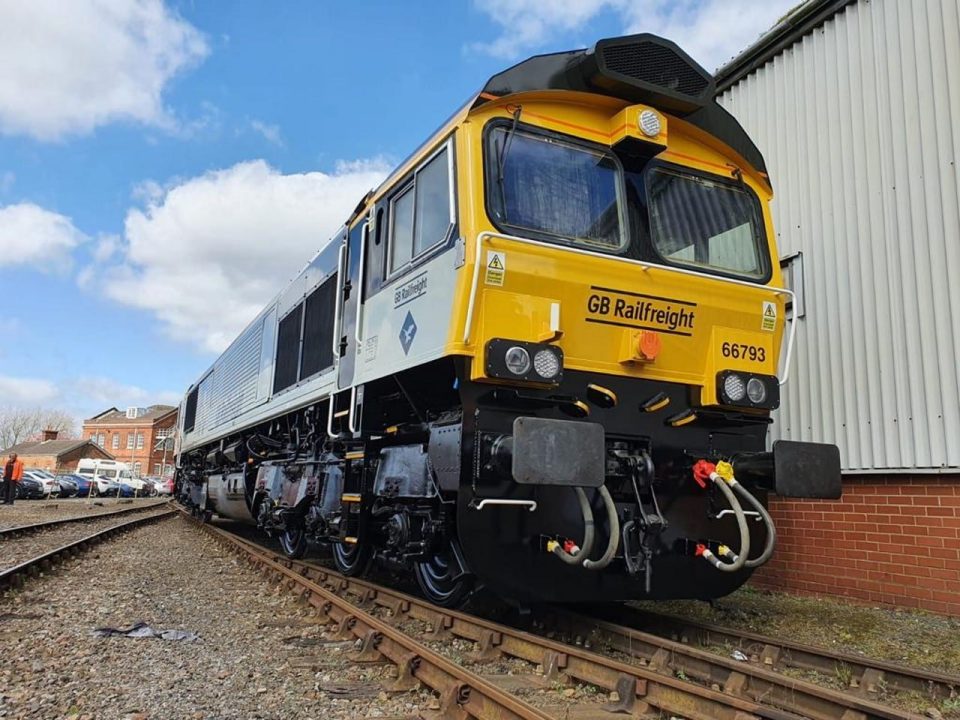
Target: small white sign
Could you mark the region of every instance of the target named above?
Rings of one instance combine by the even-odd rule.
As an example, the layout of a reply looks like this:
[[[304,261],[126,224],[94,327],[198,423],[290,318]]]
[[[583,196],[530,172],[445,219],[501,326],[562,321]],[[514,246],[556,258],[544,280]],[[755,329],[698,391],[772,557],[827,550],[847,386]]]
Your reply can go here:
[[[776,326],[777,314],[777,309],[775,303],[767,301],[763,301],[762,306],[762,312],[761,329],[764,331],[774,331]]]
[[[503,286],[505,275],[505,253],[491,250],[488,250],[485,277],[485,285]]]

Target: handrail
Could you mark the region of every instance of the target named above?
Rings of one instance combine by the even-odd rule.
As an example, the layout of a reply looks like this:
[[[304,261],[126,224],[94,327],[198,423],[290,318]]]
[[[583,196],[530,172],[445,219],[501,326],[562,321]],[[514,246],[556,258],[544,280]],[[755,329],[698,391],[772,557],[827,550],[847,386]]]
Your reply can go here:
[[[343,293],[345,268],[344,267],[344,258],[347,247],[346,240],[340,247],[338,251],[338,282],[337,295],[335,301],[335,312],[333,326],[332,350],[334,359],[338,362],[340,357],[339,351],[341,330],[340,325],[342,318]]]
[[[747,281],[719,276],[687,269],[651,263],[565,246],[563,251],[609,260],[639,265],[643,270],[658,269],[677,274],[742,286],[760,290],[766,290],[778,295],[786,295],[795,307],[796,297],[792,290],[751,283]],[[482,250],[485,240],[496,238],[543,247],[549,247],[545,243],[527,238],[488,231],[482,231],[477,236],[474,268],[463,334],[463,344],[469,344],[478,291]],[[783,372],[778,381],[781,386],[787,383],[796,332],[796,320],[791,318],[785,353],[781,353]],[[784,323],[789,322],[784,314]]]
[[[348,418],[348,428],[351,434],[355,434],[359,431],[354,425],[355,418],[356,400],[357,386],[353,385],[351,388],[350,401],[350,408]]]
[[[369,231],[370,221],[368,216],[361,234],[361,240],[360,263],[358,278],[357,311],[356,310],[355,329],[354,336],[358,353],[361,348],[362,341],[361,336],[363,313],[363,295],[365,280],[365,262],[366,248],[369,238]]]

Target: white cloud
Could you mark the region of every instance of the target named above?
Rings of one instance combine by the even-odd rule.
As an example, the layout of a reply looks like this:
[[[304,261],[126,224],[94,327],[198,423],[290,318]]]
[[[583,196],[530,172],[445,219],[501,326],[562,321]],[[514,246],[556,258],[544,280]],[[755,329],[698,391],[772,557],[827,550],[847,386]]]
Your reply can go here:
[[[748,0],[619,0],[475,0],[476,6],[502,28],[500,36],[491,42],[471,44],[470,48],[498,57],[512,59],[524,53],[532,52],[553,41],[562,34],[577,31],[582,35],[585,25],[604,12],[614,13],[626,34],[647,32],[663,36],[675,42],[709,71],[713,71],[747,47],[796,4],[798,0],[768,0],[764,3]]]
[[[262,121],[254,119],[250,123],[250,127],[266,139],[270,143],[281,147],[284,145],[279,126],[275,124],[268,124]]]
[[[119,120],[128,120],[172,129],[176,125],[163,101],[163,93],[173,76],[198,63],[210,52],[203,35],[164,4],[163,0],[31,0],[0,3],[0,134],[26,135],[42,140],[55,140],[69,135],[87,133],[104,124]]]
[[[71,264],[71,251],[88,238],[75,227],[69,217],[47,210],[30,202],[0,207],[0,268],[5,265],[28,264],[44,271],[67,269]]]
[[[138,386],[125,384],[106,377],[88,376],[72,379],[63,385],[63,389],[58,393],[64,404],[68,407],[89,413],[99,412],[112,406],[123,408],[136,406],[141,407],[157,404],[179,405],[182,393],[174,391],[151,391]]]
[[[100,263],[106,262],[112,258],[120,246],[120,238],[116,235],[101,235],[98,240],[93,252],[93,258],[95,262]]]
[[[16,377],[0,375],[0,396],[5,404],[13,406],[29,406],[46,405],[57,399],[60,391],[54,383],[43,379]]]
[[[335,232],[366,192],[382,180],[388,168],[383,160],[341,163],[331,175],[319,172],[285,175],[259,159],[201,175],[164,189],[142,208],[131,209],[126,216],[122,262],[105,270],[110,279],[103,287],[114,300],[150,311],[173,338],[190,342],[207,351],[220,352]]]
[[[148,390],[139,386],[126,384],[107,377],[97,376],[68,377],[55,381],[46,379],[0,375],[0,409],[28,409],[43,408],[62,411],[74,417],[78,428],[84,420],[110,407],[124,408],[133,406],[144,407],[156,404],[179,405],[183,393],[175,390]]]

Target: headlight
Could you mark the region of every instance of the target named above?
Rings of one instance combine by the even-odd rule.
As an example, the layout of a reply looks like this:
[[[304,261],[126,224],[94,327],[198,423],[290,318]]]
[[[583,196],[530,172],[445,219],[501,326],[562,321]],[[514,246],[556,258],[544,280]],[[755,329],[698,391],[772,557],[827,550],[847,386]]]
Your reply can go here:
[[[561,383],[563,371],[563,350],[553,345],[497,338],[488,341],[485,348],[485,373],[487,377],[505,380],[554,385]]]
[[[746,394],[746,385],[743,378],[740,375],[731,373],[724,379],[723,384],[724,393],[728,399],[737,402],[742,401]]]
[[[661,128],[661,124],[659,116],[654,112],[650,110],[643,110],[638,117],[638,125],[642,133],[648,137],[656,137],[660,134]]]
[[[751,402],[758,405],[762,404],[765,400],[767,396],[767,391],[764,382],[758,378],[754,377],[747,382],[746,389],[746,393]]]
[[[544,349],[537,352],[534,358],[534,369],[539,376],[545,379],[551,380],[559,374],[560,366],[559,358],[556,353],[548,349]]]
[[[524,375],[529,371],[531,366],[530,355],[525,349],[518,346],[513,346],[508,349],[505,354],[504,359],[505,364],[508,370],[514,374],[520,376]]]
[[[725,405],[772,410],[778,408],[780,400],[778,379],[774,376],[757,374],[739,371],[724,370],[717,373],[717,399],[720,405]]]

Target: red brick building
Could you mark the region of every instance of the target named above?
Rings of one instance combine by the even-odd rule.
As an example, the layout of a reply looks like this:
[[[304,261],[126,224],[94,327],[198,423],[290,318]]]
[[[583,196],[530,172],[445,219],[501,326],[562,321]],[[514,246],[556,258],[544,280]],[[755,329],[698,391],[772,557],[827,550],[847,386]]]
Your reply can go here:
[[[58,432],[53,430],[45,430],[40,441],[27,441],[2,450],[0,457],[5,457],[15,452],[26,468],[35,468],[57,473],[75,473],[80,459],[114,459],[113,455],[88,439],[58,439]]]
[[[83,422],[82,436],[112,454],[118,461],[127,463],[135,476],[166,475],[173,471],[173,438],[175,434],[178,408],[167,405],[153,405],[146,408],[132,407],[122,411],[112,407]]]

